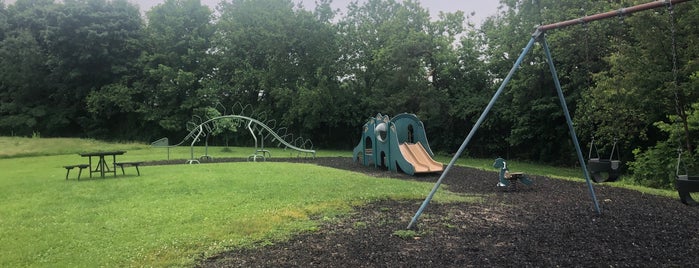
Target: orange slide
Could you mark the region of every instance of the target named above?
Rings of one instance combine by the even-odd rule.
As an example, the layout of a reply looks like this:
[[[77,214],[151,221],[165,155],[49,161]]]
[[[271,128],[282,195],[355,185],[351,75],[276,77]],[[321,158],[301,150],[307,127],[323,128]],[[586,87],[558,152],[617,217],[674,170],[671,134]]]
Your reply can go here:
[[[405,160],[413,166],[415,170],[415,173],[421,173],[438,172],[443,171],[443,164],[435,161],[430,156],[420,142],[412,144],[410,143],[404,143],[399,145],[400,150]]]

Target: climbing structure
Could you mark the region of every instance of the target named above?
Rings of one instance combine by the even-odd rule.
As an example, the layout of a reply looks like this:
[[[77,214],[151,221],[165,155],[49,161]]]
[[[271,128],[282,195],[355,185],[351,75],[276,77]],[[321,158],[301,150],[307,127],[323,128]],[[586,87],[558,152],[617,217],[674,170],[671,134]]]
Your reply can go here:
[[[269,151],[264,149],[264,140],[269,140],[277,143],[277,147],[282,147],[297,151],[300,154],[311,155],[314,159],[316,153],[310,140],[299,137],[295,138],[293,134],[289,133],[287,127],[276,127],[276,122],[274,119],[268,120],[266,113],[255,113],[251,112],[252,108],[249,105],[243,106],[239,104],[235,104],[232,109],[237,113],[228,115],[226,108],[218,104],[217,109],[217,115],[204,118],[194,115],[191,121],[187,122],[186,128],[189,132],[180,143],[173,145],[169,145],[166,137],[152,143],[153,147],[165,147],[169,148],[181,145],[187,141],[191,141],[190,148],[190,158],[186,163],[199,163],[199,159],[212,159],[208,154],[208,137],[213,135],[224,128],[234,127],[237,129],[244,125],[252,135],[255,142],[255,151],[248,158],[249,161],[266,160],[270,155]],[[198,159],[194,158],[194,145],[203,139],[205,142],[205,154]],[[261,143],[258,148],[258,141]]]
[[[407,174],[441,172],[443,169],[443,164],[433,160],[434,154],[430,148],[425,132],[423,123],[413,114],[404,113],[396,116],[392,119],[385,115],[378,114],[366,122],[363,127],[361,139],[353,151],[353,160],[358,161],[361,159],[362,164],[367,165],[373,164],[376,167],[382,167],[387,168],[392,171],[401,171]]]

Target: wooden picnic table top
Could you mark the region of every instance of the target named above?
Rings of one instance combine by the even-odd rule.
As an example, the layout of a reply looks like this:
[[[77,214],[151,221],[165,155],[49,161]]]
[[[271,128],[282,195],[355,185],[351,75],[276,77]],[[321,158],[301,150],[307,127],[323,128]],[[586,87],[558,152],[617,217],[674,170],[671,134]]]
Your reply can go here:
[[[97,156],[116,155],[122,155],[127,152],[125,151],[101,151],[97,152],[89,152],[79,153],[80,155],[84,157],[93,156]]]

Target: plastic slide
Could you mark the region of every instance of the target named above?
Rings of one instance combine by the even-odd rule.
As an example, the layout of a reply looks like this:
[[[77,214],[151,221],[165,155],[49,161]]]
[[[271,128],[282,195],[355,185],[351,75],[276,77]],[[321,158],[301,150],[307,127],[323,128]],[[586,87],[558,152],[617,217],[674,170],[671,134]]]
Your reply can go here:
[[[435,161],[431,157],[427,152],[420,142],[415,143],[403,143],[399,145],[400,150],[402,155],[404,159],[414,167],[415,173],[423,173],[438,172],[443,171],[443,164]]]

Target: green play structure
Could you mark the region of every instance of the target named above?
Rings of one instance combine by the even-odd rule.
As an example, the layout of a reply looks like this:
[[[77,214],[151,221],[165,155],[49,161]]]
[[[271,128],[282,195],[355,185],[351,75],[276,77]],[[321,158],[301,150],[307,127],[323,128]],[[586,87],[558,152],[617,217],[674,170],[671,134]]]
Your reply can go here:
[[[434,154],[430,148],[425,132],[423,123],[414,114],[402,113],[390,119],[388,115],[383,115],[379,113],[364,124],[361,139],[353,151],[353,158],[355,162],[360,160],[366,166],[372,164],[376,167],[383,167],[393,171],[401,171],[407,174],[442,172],[443,164],[433,160]]]

